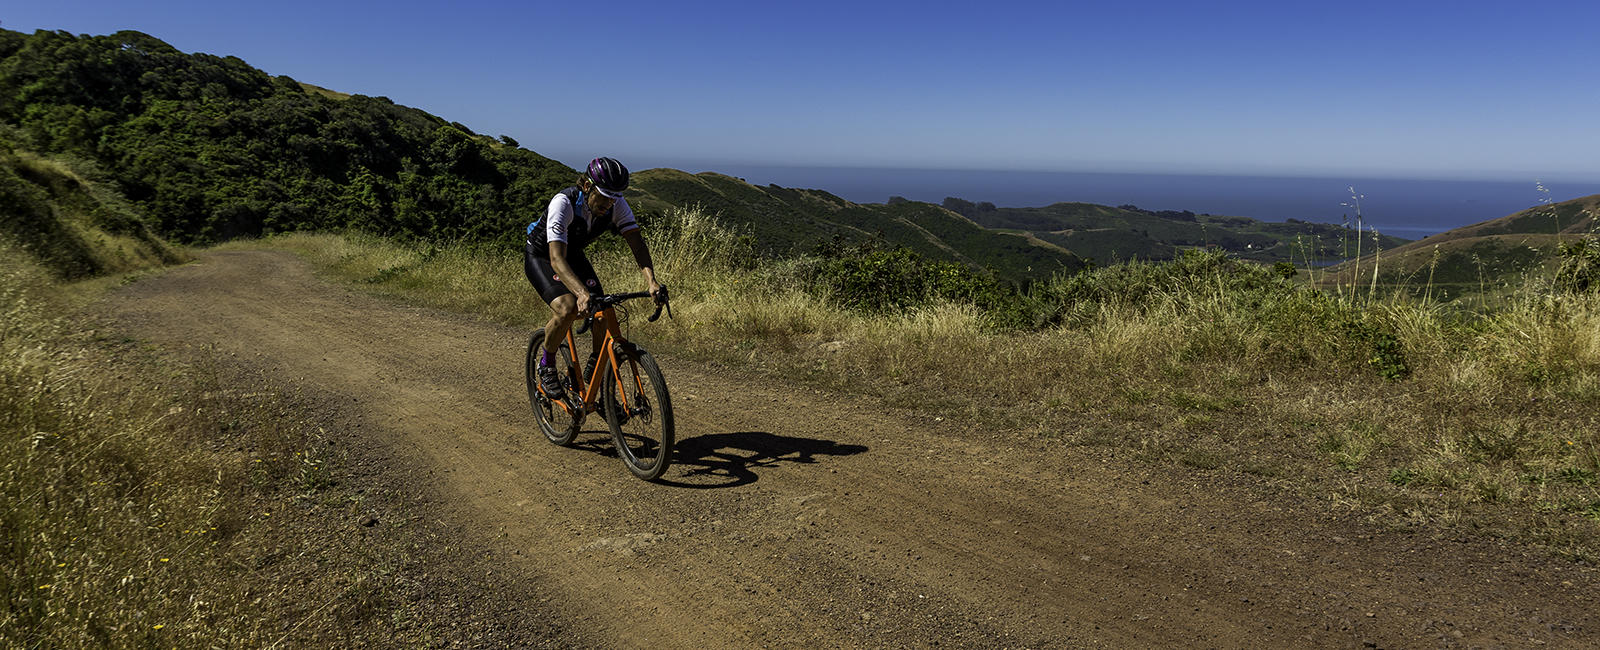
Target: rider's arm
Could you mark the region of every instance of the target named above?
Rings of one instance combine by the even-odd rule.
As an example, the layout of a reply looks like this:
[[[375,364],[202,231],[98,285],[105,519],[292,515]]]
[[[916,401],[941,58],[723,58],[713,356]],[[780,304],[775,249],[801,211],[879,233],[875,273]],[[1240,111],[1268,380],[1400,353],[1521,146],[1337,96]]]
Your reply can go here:
[[[612,224],[626,241],[647,284],[648,291],[660,301],[661,286],[655,277],[651,255],[641,235],[640,227],[626,199],[618,199],[612,210]]]
[[[630,249],[648,286],[648,291],[653,295],[660,291],[661,286],[655,277],[652,259],[648,248],[641,235],[640,229],[636,228],[622,233],[623,237]]]

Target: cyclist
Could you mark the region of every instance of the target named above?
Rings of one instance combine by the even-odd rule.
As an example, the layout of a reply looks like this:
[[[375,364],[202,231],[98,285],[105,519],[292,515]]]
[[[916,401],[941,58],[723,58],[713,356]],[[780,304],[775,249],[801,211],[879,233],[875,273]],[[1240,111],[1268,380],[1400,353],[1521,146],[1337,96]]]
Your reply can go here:
[[[655,277],[652,260],[632,211],[622,194],[629,184],[629,170],[616,159],[601,156],[591,161],[576,185],[557,193],[550,202],[545,215],[529,225],[526,232],[525,275],[553,311],[546,327],[544,349],[536,367],[539,383],[546,395],[555,400],[565,399],[565,393],[554,365],[555,346],[566,339],[569,328],[579,315],[587,313],[591,294],[604,293],[594,270],[584,253],[584,247],[607,231],[618,232],[628,245],[652,295],[659,304],[666,299],[666,291]],[[601,334],[596,328],[592,350],[597,352]]]

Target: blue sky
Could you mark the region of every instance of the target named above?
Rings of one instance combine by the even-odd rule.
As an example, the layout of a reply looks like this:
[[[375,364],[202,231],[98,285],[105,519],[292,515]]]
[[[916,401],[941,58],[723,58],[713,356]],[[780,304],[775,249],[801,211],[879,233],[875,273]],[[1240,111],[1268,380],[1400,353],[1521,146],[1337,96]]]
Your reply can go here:
[[[185,50],[237,56],[262,69],[344,92],[386,96],[492,135],[509,134],[526,147],[574,165],[600,153],[620,157],[634,167],[714,167],[718,163],[1090,171],[1586,180],[1600,176],[1600,82],[1593,68],[1600,59],[1600,2],[1567,2],[1211,2],[758,2],[299,2],[248,3],[51,0],[0,9],[0,28],[100,34],[134,28]]]

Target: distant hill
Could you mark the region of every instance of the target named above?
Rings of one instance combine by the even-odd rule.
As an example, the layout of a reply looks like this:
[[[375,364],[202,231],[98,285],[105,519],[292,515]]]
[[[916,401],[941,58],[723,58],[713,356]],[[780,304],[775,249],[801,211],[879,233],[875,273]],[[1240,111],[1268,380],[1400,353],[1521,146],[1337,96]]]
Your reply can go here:
[[[1549,205],[1540,205],[1503,217],[1466,226],[1432,236],[1331,268],[1323,280],[1325,284],[1370,282],[1370,274],[1375,262],[1379,272],[1379,283],[1385,285],[1421,285],[1431,282],[1435,287],[1456,288],[1458,294],[1491,288],[1495,285],[1515,285],[1526,272],[1556,264],[1558,254],[1557,243],[1596,232],[1600,227],[1600,194]],[[1364,279],[1357,280],[1358,269]]]
[[[1342,226],[1290,220],[1282,223],[1264,222],[1245,217],[1221,216],[1181,211],[1149,211],[1131,205],[1115,207],[1085,203],[1061,203],[1035,208],[1000,208],[988,203],[976,203],[953,197],[945,199],[943,205],[985,227],[1027,234],[1058,245],[1077,254],[1105,264],[1133,259],[1171,260],[1179,249],[1201,247],[1222,249],[1245,259],[1267,262],[1286,261],[1301,264],[1344,259],[1354,255],[1353,231]],[[1409,241],[1398,237],[1382,236],[1383,245],[1392,249]]]
[[[927,258],[960,262],[979,268],[991,269],[1004,279],[1036,281],[1060,272],[1074,272],[1085,267],[1084,260],[1059,246],[1023,233],[1006,233],[986,229],[960,215],[939,206],[922,202],[900,201],[888,204],[856,204],[821,190],[784,188],[774,185],[758,187],[731,176],[714,173],[691,174],[673,169],[652,169],[634,173],[629,201],[638,211],[663,210],[671,206],[699,205],[721,216],[723,221],[752,233],[757,247],[767,254],[782,255],[814,252],[820,247],[869,243],[909,248]]]

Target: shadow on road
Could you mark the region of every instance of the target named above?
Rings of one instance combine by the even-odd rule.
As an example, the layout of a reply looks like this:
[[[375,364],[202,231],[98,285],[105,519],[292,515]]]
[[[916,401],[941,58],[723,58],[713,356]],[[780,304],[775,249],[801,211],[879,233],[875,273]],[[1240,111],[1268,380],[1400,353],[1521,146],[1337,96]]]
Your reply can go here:
[[[673,467],[656,483],[694,489],[730,488],[749,484],[760,479],[754,469],[760,467],[775,467],[785,463],[810,464],[819,462],[817,456],[847,456],[866,452],[869,448],[863,445],[837,443],[836,441],[777,435],[765,432],[736,432],[703,435],[678,441],[674,450]],[[585,448],[607,457],[616,457],[616,450],[609,437],[593,438],[574,444],[578,448]]]
[[[674,463],[684,468],[681,473],[674,468],[659,483],[681,487],[700,489],[735,487],[755,482],[759,479],[754,467],[774,467],[784,463],[810,464],[819,462],[817,456],[849,456],[869,451],[867,446],[841,443],[829,440],[784,436],[763,432],[737,432],[702,435],[680,441],[676,445]]]

